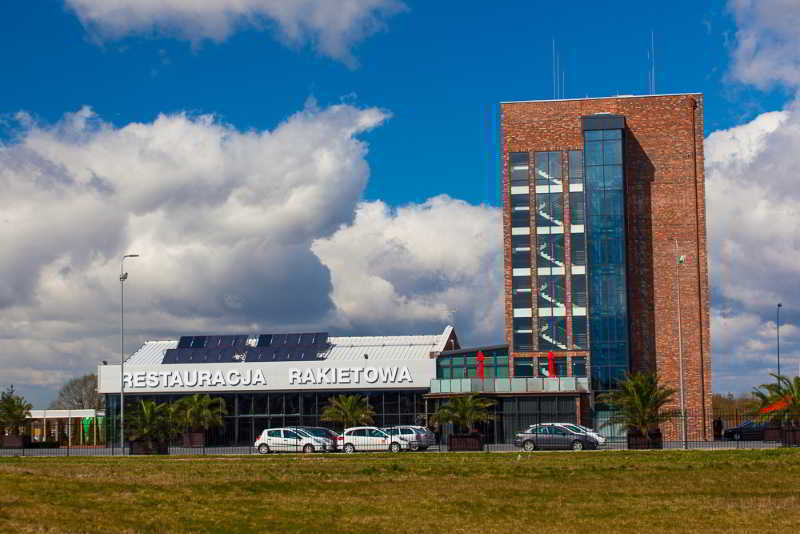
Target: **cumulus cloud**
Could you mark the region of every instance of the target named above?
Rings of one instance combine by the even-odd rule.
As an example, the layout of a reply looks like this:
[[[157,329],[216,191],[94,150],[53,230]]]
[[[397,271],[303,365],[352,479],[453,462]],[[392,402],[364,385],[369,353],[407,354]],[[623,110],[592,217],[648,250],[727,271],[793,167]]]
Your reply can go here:
[[[117,38],[131,34],[139,34],[153,31],[194,41],[209,39],[221,42],[240,27],[269,27],[275,30],[279,39],[294,47],[311,43],[320,53],[345,62],[352,66],[356,63],[351,51],[354,45],[385,27],[385,19],[405,9],[405,5],[398,0],[144,0],[65,0],[67,5],[76,13],[84,26],[102,38]]]
[[[339,335],[433,333],[454,321],[466,342],[502,340],[502,239],[500,210],[442,196],[394,209],[379,201],[365,202],[361,198],[370,173],[361,134],[386,122],[388,111],[342,104],[320,109],[313,102],[270,131],[241,131],[208,115],[163,114],[151,122],[112,126],[86,107],[53,124],[41,124],[21,113],[17,133],[0,150],[0,303],[0,385],[14,384],[43,406],[66,379],[92,370],[99,360],[119,361],[119,257],[132,251],[142,256],[126,262],[126,351],[133,351],[144,339],[173,339],[180,334],[328,330]]]
[[[730,0],[729,7],[736,19],[737,25],[736,44],[733,54],[733,62],[731,74],[737,80],[765,90],[779,83],[794,88],[800,87],[800,49],[797,30],[800,26],[800,4],[795,0]]]
[[[784,111],[765,113],[748,123],[730,129],[713,132],[705,141],[706,170],[712,276],[714,290],[712,326],[715,388],[721,391],[749,391],[753,385],[768,380],[768,374],[777,370],[776,304],[782,301],[782,373],[797,374],[800,361],[800,334],[797,327],[799,316],[797,304],[800,300],[800,190],[797,186],[800,167],[796,155],[800,148],[800,110],[791,107]]]
[[[449,319],[454,321],[458,330],[473,342],[501,342],[503,322],[503,270],[501,213],[498,208],[472,205],[442,194],[421,204],[408,205],[392,209],[381,201],[361,203],[353,223],[343,227],[331,236],[314,241],[312,250],[331,271],[333,288],[332,297],[342,320],[359,331],[379,331],[389,325],[399,333],[428,328]]]
[[[116,274],[121,254],[134,251],[142,256],[126,264],[132,275],[127,283],[126,318],[131,330],[131,348],[144,337],[172,336],[183,331],[249,331],[258,327],[326,324],[334,309],[329,271],[310,250],[311,241],[329,235],[351,220],[368,178],[367,147],[356,136],[385,122],[389,113],[378,109],[339,105],[320,110],[311,105],[271,131],[239,131],[208,116],[162,115],[150,123],[134,123],[118,128],[103,121],[87,108],[67,115],[56,125],[38,125],[24,115],[16,140],[0,147],[0,243],[0,374],[5,382],[21,376],[40,384],[78,369],[86,370],[101,359],[113,359],[118,331],[119,289]],[[47,374],[29,372],[25,369],[49,370]]]

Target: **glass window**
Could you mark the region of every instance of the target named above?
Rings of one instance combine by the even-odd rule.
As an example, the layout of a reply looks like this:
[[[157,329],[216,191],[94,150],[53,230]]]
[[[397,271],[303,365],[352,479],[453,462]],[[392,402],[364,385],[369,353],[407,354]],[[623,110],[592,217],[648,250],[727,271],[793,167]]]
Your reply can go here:
[[[464,366],[465,362],[465,357],[462,355],[458,356],[453,356],[452,359],[452,365],[455,366]]]
[[[511,212],[511,223],[513,227],[530,227],[530,212],[527,210],[515,210]]]
[[[532,317],[513,317],[513,331],[528,330],[532,330]]]
[[[452,378],[452,369],[448,367],[446,367],[440,369],[438,378],[443,379],[448,379]]]
[[[576,225],[581,225],[585,224],[585,217],[584,194],[583,192],[571,192],[569,195],[571,224]]]
[[[583,151],[569,151],[569,171],[570,181],[573,183],[579,183],[583,181]]]
[[[532,292],[523,292],[517,293],[515,292],[512,296],[512,300],[513,308],[530,308],[532,303]]]
[[[623,188],[622,181],[622,165],[608,165],[604,167],[604,188],[608,190],[620,190]]]
[[[585,134],[585,138],[587,141],[598,140],[602,140],[603,138],[603,131],[601,130],[590,130],[584,132]]]
[[[586,158],[585,162],[587,167],[594,166],[603,165],[603,141],[597,141],[589,142],[587,141],[585,145],[585,156]]]
[[[281,431],[279,430],[268,430],[267,432],[267,436],[269,437],[273,437],[277,438],[281,437]]]
[[[556,371],[556,376],[563,377],[567,376],[567,357],[556,357],[554,359]]]
[[[511,152],[509,155],[509,160],[510,174],[512,183],[523,183],[527,184],[528,180],[528,174],[529,156],[527,152]]]
[[[532,358],[514,358],[514,373],[515,377],[534,377],[533,368],[533,363]]]
[[[573,344],[575,349],[584,350],[588,349],[587,320],[586,316],[573,316],[572,321]]]
[[[512,276],[512,288],[517,289],[531,288],[531,276]]]
[[[615,140],[613,141],[605,141],[603,144],[603,164],[608,165],[618,165],[622,163],[622,142]]]
[[[532,344],[532,333],[519,333],[515,332],[513,336],[515,349],[519,351],[530,351],[533,349]]]
[[[388,437],[383,431],[376,429],[368,429],[367,431],[369,437],[373,437],[382,438]]]
[[[512,254],[512,268],[527,268],[531,267],[531,256],[529,251],[514,251]]]
[[[284,438],[290,439],[294,439],[298,440],[302,438],[297,433],[293,431],[289,430],[285,430],[283,431],[284,435]]]
[[[561,173],[561,152],[548,152],[548,167],[550,178],[556,183],[560,183]]]
[[[547,357],[537,357],[538,369],[538,377],[550,377],[549,370],[549,363]]]
[[[586,377],[586,357],[578,356],[572,356],[572,377]]]
[[[493,375],[497,378],[508,378],[509,374],[507,365],[503,367],[495,367],[495,375]]]
[[[526,194],[513,194],[510,196],[511,202],[511,207],[530,207],[530,195]]]

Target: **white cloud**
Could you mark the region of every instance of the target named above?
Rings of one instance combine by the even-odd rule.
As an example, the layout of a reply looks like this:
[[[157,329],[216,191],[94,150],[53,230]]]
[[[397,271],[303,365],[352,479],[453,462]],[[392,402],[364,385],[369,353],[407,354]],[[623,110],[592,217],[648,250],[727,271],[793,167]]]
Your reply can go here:
[[[732,74],[735,79],[762,89],[767,89],[776,84],[783,84],[792,88],[800,87],[800,48],[798,44],[798,28],[800,28],[800,4],[795,0],[729,0],[729,8],[735,16],[738,27],[736,38],[736,46],[733,52]]]
[[[784,111],[765,113],[746,124],[712,133],[705,141],[707,202],[710,237],[709,241],[714,297],[712,316],[712,333],[715,389],[719,391],[748,391],[755,385],[768,380],[768,373],[777,371],[776,304],[782,301],[782,372],[796,374],[800,363],[800,311],[797,304],[800,300],[800,190],[797,186],[800,166],[795,155],[800,151],[800,110],[791,107]]]
[[[436,333],[452,320],[467,343],[502,341],[502,238],[500,209],[474,205],[444,196],[393,209],[378,201],[365,203],[361,199],[370,171],[365,159],[367,147],[357,136],[384,123],[390,115],[381,109],[339,105],[321,109],[312,104],[271,131],[240,131],[209,116],[161,115],[151,122],[114,127],[87,108],[69,114],[56,124],[43,125],[20,113],[18,136],[0,148],[0,364],[0,386],[12,382],[42,406],[65,379],[91,371],[100,360],[119,361],[119,260],[127,251],[142,254],[126,264],[126,350],[133,350],[145,339],[171,339],[186,333],[328,330],[336,334]]]
[[[273,27],[280,39],[292,46],[302,46],[309,42],[321,53],[354,66],[355,60],[351,52],[352,47],[370,35],[384,28],[384,19],[406,9],[404,4],[397,0],[155,0],[65,0],[67,5],[74,10],[85,27],[104,38],[117,38],[130,34],[139,34],[153,31],[195,41],[206,39],[222,41],[240,27]]]
[[[186,331],[249,331],[296,325],[324,326],[334,311],[329,272],[310,250],[311,241],[331,234],[351,220],[369,175],[365,144],[355,136],[384,122],[389,115],[380,109],[338,105],[323,109],[308,107],[271,131],[239,131],[208,116],[162,115],[150,123],[131,123],[119,129],[103,121],[87,108],[68,115],[56,125],[37,125],[23,114],[18,140],[0,147],[0,299],[0,375],[4,382],[28,376],[31,384],[48,382],[44,375],[26,371],[35,368],[57,378],[87,371],[100,359],[112,360],[117,356],[119,290],[117,276],[120,255],[130,251],[143,255],[127,264],[126,320],[131,334],[129,350],[145,337],[173,336]]]
[[[503,272],[501,211],[497,208],[472,205],[442,194],[421,204],[391,209],[382,202],[368,202],[360,205],[353,223],[342,228],[331,236],[314,241],[312,250],[331,271],[333,287],[332,297],[342,320],[362,330],[376,331],[389,325],[399,333],[431,324],[438,324],[454,319],[458,330],[473,342],[503,342]]]

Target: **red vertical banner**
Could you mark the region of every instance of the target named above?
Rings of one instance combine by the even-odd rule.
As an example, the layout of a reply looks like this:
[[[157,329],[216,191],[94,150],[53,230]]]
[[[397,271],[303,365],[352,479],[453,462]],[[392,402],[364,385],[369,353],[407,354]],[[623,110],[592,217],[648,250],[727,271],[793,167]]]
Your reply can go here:
[[[476,359],[477,361],[477,378],[484,378],[484,366],[485,356],[482,351],[478,351]]]
[[[556,375],[556,368],[555,363],[554,354],[551,350],[551,352],[548,352],[548,376],[551,377],[555,377]]]

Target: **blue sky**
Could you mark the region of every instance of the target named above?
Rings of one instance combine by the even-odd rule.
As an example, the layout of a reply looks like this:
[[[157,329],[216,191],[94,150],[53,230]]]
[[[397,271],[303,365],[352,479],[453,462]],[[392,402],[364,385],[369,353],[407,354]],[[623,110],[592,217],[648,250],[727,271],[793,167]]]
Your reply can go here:
[[[0,20],[0,161],[6,172],[5,226],[0,233],[11,244],[0,257],[0,384],[14,383],[39,404],[46,404],[63,380],[89,371],[117,353],[115,272],[120,254],[136,248],[143,256],[132,268],[129,351],[146,339],[174,337],[190,331],[242,331],[323,328],[339,334],[433,332],[453,321],[467,343],[498,342],[502,337],[502,286],[496,110],[499,101],[553,98],[552,49],[555,40],[568,98],[647,93],[649,38],[655,37],[657,93],[704,92],[712,268],[715,390],[743,392],[766,380],[772,368],[775,301],[784,302],[783,357],[796,368],[800,361],[800,314],[790,300],[797,290],[800,242],[791,163],[784,159],[800,144],[792,135],[798,72],[797,40],[791,27],[800,12],[790,0],[650,3],[508,3],[350,0],[344,10],[322,0],[287,3],[274,0],[210,1],[202,9],[171,0],[155,3],[126,0],[43,0],[5,5]],[[755,197],[775,213],[768,238],[757,231],[764,218],[744,223],[741,214]],[[766,238],[786,244],[776,252],[763,249]],[[194,274],[201,289],[185,287],[187,271]],[[749,191],[754,173],[759,174],[758,190]],[[771,257],[753,266],[748,257]]]
[[[618,2],[612,7],[595,3],[562,5],[522,2],[486,9],[481,2],[407,2],[408,10],[388,19],[386,29],[358,44],[353,51],[360,65],[354,69],[316,53],[308,43],[287,48],[267,32],[248,27],[220,43],[206,40],[192,44],[182,39],[137,35],[98,42],[62,2],[53,0],[7,6],[2,24],[0,56],[10,81],[0,87],[0,108],[5,114],[26,110],[46,121],[56,121],[65,113],[89,104],[102,118],[117,125],[153,119],[159,113],[180,111],[211,113],[240,129],[271,129],[313,96],[322,106],[345,101],[388,109],[393,115],[390,125],[365,135],[370,144],[368,160],[375,172],[364,195],[393,204],[417,202],[443,192],[471,202],[499,203],[495,166],[492,162],[497,101],[552,98],[552,43],[555,38],[565,74],[567,97],[646,93],[650,32],[655,36],[657,92],[702,92],[706,94],[706,131],[730,127],[761,111],[781,107],[780,94],[758,94],[723,82],[736,25],[721,3],[674,2],[667,6],[655,3]]]

